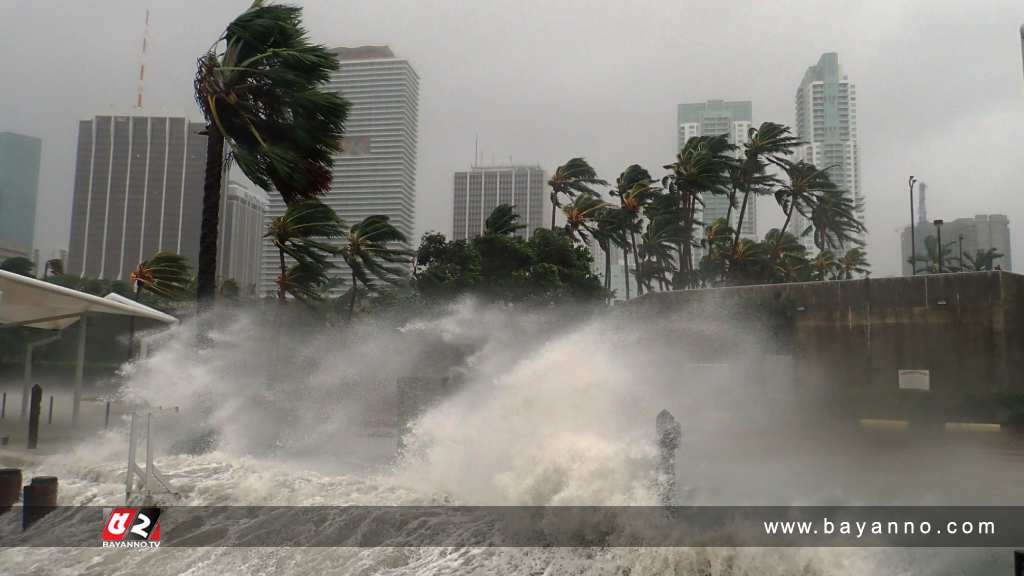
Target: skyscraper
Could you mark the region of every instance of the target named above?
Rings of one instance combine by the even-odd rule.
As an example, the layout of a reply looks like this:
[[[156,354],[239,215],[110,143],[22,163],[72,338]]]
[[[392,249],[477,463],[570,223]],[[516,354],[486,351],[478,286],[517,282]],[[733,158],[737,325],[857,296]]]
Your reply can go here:
[[[260,267],[264,229],[264,210],[267,196],[260,190],[252,190],[247,185],[235,180],[230,180],[227,185],[226,193],[222,195],[217,258],[219,281],[231,279],[237,283],[243,294],[250,294],[257,291],[260,280]]]
[[[519,222],[527,227],[516,232],[518,236],[527,237],[536,229],[544,226],[544,216],[550,208],[545,189],[546,182],[543,169],[538,166],[474,167],[470,170],[454,172],[453,222],[453,239],[457,240],[473,238],[483,233],[485,221],[495,207],[502,204],[514,205]]]
[[[371,215],[386,215],[397,228],[413,240],[415,220],[418,110],[418,76],[408,60],[397,58],[388,46],[365,46],[354,48],[338,48],[334,50],[340,58],[339,67],[329,82],[329,88],[335,90],[351,104],[346,126],[342,152],[335,157],[331,188],[321,200],[333,208],[346,223],[351,225]],[[276,290],[275,280],[279,273],[276,252],[265,243],[263,252],[261,292],[265,293]],[[268,221],[284,213],[286,206],[277,194],[271,193],[264,218]],[[335,264],[345,267],[339,258]]]
[[[682,148],[686,141],[695,136],[714,136],[726,134],[731,144],[740,146],[749,140],[748,132],[752,125],[752,103],[748,101],[736,101],[710,100],[706,102],[681,104],[678,107],[678,148]],[[725,218],[729,210],[729,199],[724,196],[702,196],[704,206],[701,220],[706,226],[721,218]],[[757,203],[755,198],[747,204],[741,236],[757,239]],[[739,207],[732,210],[730,225],[734,227],[738,223]]]
[[[42,141],[34,137],[8,132],[0,132],[0,242],[9,247],[12,252],[28,253],[33,246],[34,224],[37,198]]]
[[[68,260],[65,267],[68,273],[94,278],[127,280],[139,262],[162,250],[175,252],[185,257],[195,266],[198,254],[199,234],[207,138],[201,134],[206,124],[191,122],[183,117],[131,115],[95,116],[80,122],[79,128]]]
[[[795,95],[796,135],[804,143],[796,157],[819,167],[829,167],[828,172],[833,182],[840,188],[851,194],[862,219],[864,200],[861,190],[857,135],[856,93],[854,84],[841,72],[837,53],[824,53],[817,64],[808,68]],[[802,230],[806,225],[804,218],[794,218],[793,230]]]

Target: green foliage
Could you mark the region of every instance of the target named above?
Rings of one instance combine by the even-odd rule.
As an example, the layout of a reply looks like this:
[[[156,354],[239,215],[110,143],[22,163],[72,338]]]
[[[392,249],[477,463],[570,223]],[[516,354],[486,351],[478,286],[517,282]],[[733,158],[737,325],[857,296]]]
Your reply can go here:
[[[2,270],[25,276],[35,278],[33,261],[27,258],[18,256],[5,259],[0,265],[0,270]]]
[[[572,199],[579,194],[597,195],[593,187],[597,185],[607,185],[606,181],[598,178],[596,171],[582,157],[576,157],[571,159],[563,165],[556,168],[548,183],[551,189],[550,199],[552,204],[551,221],[551,228],[555,229],[555,219],[556,209],[561,207],[561,197]]]
[[[287,203],[322,193],[329,188],[333,155],[339,151],[349,104],[337,94],[324,88],[338,64],[337,56],[323,46],[310,43],[301,22],[302,9],[298,7],[257,1],[229,24],[221,37],[199,60],[195,84],[196,99],[209,125],[223,136],[240,168],[253,183],[265,190],[276,189]]]
[[[568,234],[560,230],[538,229],[529,240],[509,235],[488,234],[470,240],[447,241],[443,235],[434,232],[423,236],[416,258],[415,288],[426,298],[433,301],[452,299],[462,295],[473,294],[492,301],[546,303],[573,301],[594,302],[604,298],[605,292],[598,277],[591,271],[592,259],[587,248],[575,244]]]
[[[183,299],[191,296],[190,289],[192,278],[190,265],[185,258],[172,252],[163,251],[157,253],[148,260],[141,262],[131,274],[131,282],[135,287],[137,295],[145,290],[161,298],[173,300]]]
[[[489,235],[493,234],[504,235],[513,234],[517,231],[527,227],[517,222],[519,217],[514,210],[514,206],[506,204],[501,204],[494,209],[485,222],[484,234]]]
[[[369,291],[379,290],[381,284],[397,285],[404,282],[408,276],[413,253],[402,246],[408,241],[403,233],[390,223],[389,217],[381,215],[373,215],[351,226],[344,238],[345,242],[338,251],[349,268],[351,276],[349,319],[353,315],[358,292],[357,288],[360,283]],[[502,236],[490,236],[497,238]]]

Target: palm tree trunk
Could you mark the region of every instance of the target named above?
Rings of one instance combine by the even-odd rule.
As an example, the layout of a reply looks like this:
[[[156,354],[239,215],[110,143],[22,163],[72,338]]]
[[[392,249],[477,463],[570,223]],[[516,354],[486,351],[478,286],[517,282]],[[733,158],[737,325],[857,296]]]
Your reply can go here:
[[[354,312],[354,308],[356,300],[357,284],[357,279],[353,268],[350,267],[352,287],[352,292],[349,305],[348,316],[348,320],[351,324]]]
[[[550,197],[551,201],[551,228],[553,232],[555,229],[555,222],[557,201],[557,196],[555,192],[552,192]]]
[[[611,255],[610,251],[611,245],[610,240],[604,248],[605,256],[605,276],[604,281],[606,294],[609,294],[606,300],[611,301],[611,280],[610,276],[611,272]]]
[[[636,242],[635,232],[631,230],[630,234],[634,263],[634,274],[636,278],[637,294],[638,297],[643,295],[643,290],[640,277],[638,273],[640,268],[639,257]]]
[[[287,269],[284,252],[283,250],[279,248],[279,262],[281,274],[278,291],[279,302],[284,305],[286,302],[286,291],[284,285],[287,275]]]
[[[792,214],[794,210],[794,206],[791,204],[789,209],[786,213],[786,218],[782,227],[780,230],[779,238],[781,239],[785,232],[791,220]]]
[[[751,193],[747,190],[744,194],[738,217],[734,238],[733,247],[734,253],[741,237],[743,224],[745,217],[745,210]]]
[[[216,290],[217,249],[222,177],[222,170],[224,162],[224,139],[219,130],[209,123],[206,129],[208,141],[203,197],[202,217],[197,272],[197,300],[200,310],[212,307]]]
[[[624,245],[623,252],[623,264],[625,284],[625,298],[627,301],[630,300],[630,290],[629,267],[629,259],[628,248]]]

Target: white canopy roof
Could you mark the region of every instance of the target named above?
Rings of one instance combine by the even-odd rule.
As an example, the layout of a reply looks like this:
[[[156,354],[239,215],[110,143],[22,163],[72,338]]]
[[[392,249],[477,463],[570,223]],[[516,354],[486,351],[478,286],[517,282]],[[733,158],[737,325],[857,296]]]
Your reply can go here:
[[[0,270],[0,324],[19,324],[36,328],[51,329],[62,329],[76,322],[81,314],[88,312],[133,316],[170,324],[178,321],[174,317],[116,294],[111,294],[104,298],[36,279]]]

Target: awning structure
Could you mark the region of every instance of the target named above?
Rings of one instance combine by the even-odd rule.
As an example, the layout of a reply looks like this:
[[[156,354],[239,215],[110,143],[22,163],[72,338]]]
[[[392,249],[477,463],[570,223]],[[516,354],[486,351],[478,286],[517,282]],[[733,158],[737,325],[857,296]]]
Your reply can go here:
[[[81,390],[84,368],[87,316],[97,314],[110,314],[138,318],[161,324],[173,324],[178,321],[174,317],[116,294],[100,297],[32,278],[0,270],[0,327],[21,326],[59,331],[83,319],[79,332],[74,389],[73,424],[77,426],[81,397]],[[31,355],[35,346],[30,342],[26,352],[26,372],[22,402],[22,416],[26,417],[31,376]],[[40,346],[44,341],[33,343]],[[46,342],[54,340],[49,337]]]

